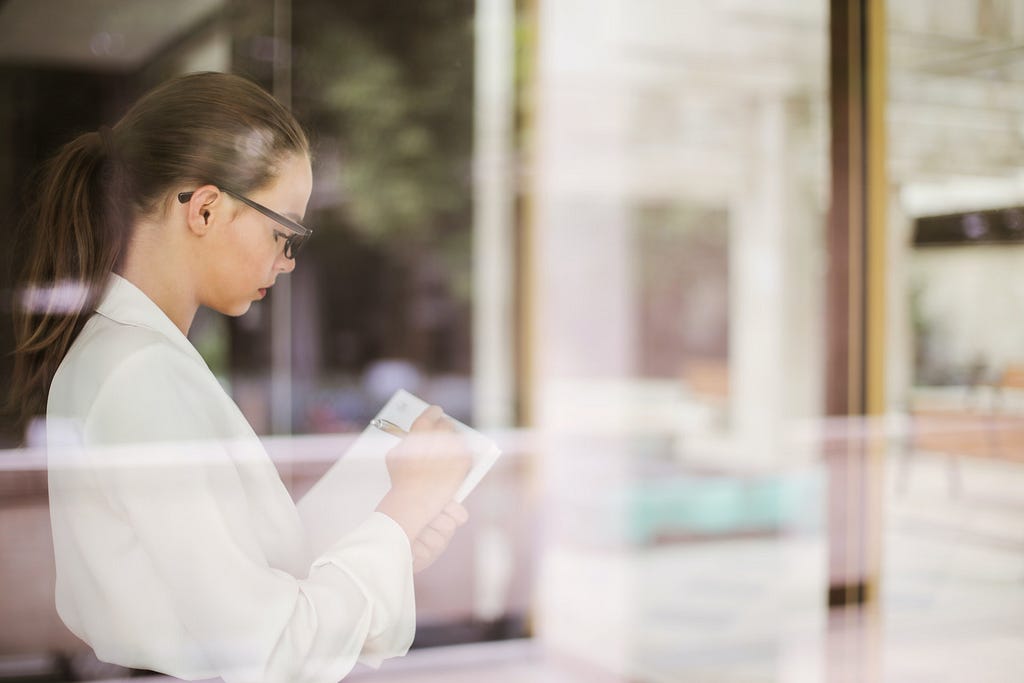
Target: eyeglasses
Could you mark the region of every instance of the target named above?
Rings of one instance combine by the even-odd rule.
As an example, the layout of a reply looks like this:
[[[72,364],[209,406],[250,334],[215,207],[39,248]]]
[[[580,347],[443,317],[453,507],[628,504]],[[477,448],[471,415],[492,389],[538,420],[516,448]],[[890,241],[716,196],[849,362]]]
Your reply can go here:
[[[221,191],[231,196],[276,222],[292,231],[293,234],[286,235],[275,230],[275,239],[279,236],[285,238],[284,253],[286,258],[293,259],[301,246],[312,234],[312,230],[232,190],[221,186],[217,186]],[[188,191],[177,194],[178,201],[183,204],[189,202],[194,192]]]

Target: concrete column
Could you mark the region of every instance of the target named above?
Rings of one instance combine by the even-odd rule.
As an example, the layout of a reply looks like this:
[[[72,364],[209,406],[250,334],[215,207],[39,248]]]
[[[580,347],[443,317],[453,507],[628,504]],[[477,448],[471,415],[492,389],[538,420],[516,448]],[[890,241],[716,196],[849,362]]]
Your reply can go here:
[[[776,96],[762,96],[751,105],[751,141],[749,163],[730,203],[730,426],[738,447],[736,457],[746,466],[772,466],[788,455],[786,436],[795,419],[820,415],[821,301],[820,245],[820,219],[806,172],[808,157],[814,153],[810,132],[800,119],[800,102]]]
[[[475,120],[476,124],[474,141],[473,342],[474,419],[476,426],[486,428],[511,426],[515,420],[514,287],[514,212],[515,174],[513,140],[513,94],[515,11],[513,0],[481,0],[477,4],[476,25]]]

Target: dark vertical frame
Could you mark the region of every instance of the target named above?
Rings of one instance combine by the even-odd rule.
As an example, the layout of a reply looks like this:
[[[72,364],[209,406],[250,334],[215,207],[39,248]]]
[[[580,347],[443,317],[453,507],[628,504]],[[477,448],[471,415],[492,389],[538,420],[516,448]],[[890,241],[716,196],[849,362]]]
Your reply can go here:
[[[885,170],[885,43],[884,0],[830,0],[831,209],[828,228],[826,414],[834,428],[825,448],[829,479],[829,606],[834,607],[872,604],[877,596],[881,550],[881,457],[871,418],[884,412],[885,260],[887,184]]]
[[[828,629],[826,661],[826,680],[881,681],[881,611],[879,603],[882,547],[883,444],[875,419],[885,410],[884,379],[887,182],[885,160],[886,41],[884,0],[830,0],[831,205],[827,239],[828,251],[825,398],[827,436],[824,449],[828,481]]]

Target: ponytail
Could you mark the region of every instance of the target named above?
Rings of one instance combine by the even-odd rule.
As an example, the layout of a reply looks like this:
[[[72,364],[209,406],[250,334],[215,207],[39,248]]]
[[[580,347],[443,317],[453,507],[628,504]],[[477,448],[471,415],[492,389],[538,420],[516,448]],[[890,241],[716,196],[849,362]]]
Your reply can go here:
[[[110,133],[104,130],[105,136],[95,132],[86,133],[69,142],[44,167],[21,231],[21,271],[14,289],[13,313],[15,338],[14,367],[8,407],[23,430],[32,417],[45,413],[48,389],[57,368],[99,301],[124,248],[126,226],[108,197],[116,196],[114,191],[121,184]]]
[[[114,127],[82,135],[64,146],[44,168],[20,235],[23,268],[14,290],[15,362],[8,409],[18,415],[21,428],[34,416],[45,413],[49,387],[59,365],[104,294],[112,272],[120,270],[135,219],[166,209],[173,188],[204,183],[222,184],[243,193],[264,187],[276,178],[282,160],[291,154],[309,154],[308,138],[290,112],[257,85],[241,77],[223,73],[207,72],[190,74],[169,80],[143,96]]]

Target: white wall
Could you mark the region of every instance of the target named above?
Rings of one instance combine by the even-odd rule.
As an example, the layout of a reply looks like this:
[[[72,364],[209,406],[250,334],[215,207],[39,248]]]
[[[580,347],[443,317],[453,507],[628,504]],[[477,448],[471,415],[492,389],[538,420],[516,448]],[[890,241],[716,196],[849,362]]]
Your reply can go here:
[[[919,315],[933,332],[931,338],[936,353],[952,369],[964,368],[977,361],[984,362],[988,368],[997,370],[1006,364],[1024,362],[1024,245],[1002,246],[974,246],[915,248],[909,258],[909,286],[918,289]]]

